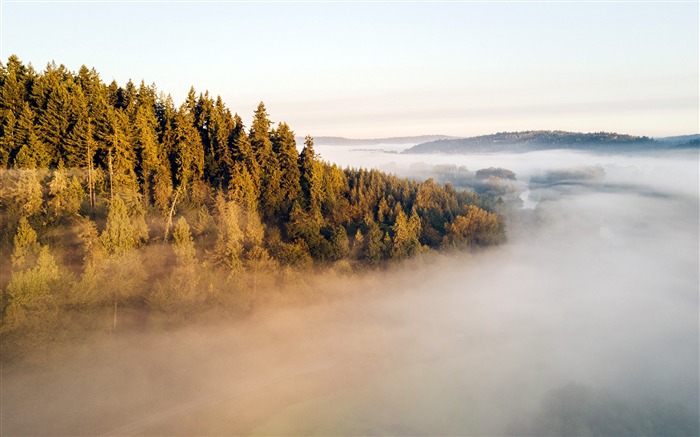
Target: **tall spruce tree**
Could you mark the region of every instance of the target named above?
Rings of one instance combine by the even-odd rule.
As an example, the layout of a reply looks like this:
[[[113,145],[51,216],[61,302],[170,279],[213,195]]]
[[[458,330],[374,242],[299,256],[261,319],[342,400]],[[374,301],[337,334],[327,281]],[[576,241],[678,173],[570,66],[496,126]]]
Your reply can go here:
[[[276,153],[274,152],[270,136],[270,128],[271,124],[264,105],[261,101],[254,115],[249,137],[250,137],[250,143],[260,170],[260,211],[265,219],[269,221],[274,220],[279,209],[283,199],[283,195],[280,188],[281,182],[281,176],[280,168]]]
[[[48,168],[52,160],[50,152],[44,142],[40,139],[35,130],[34,123],[34,113],[26,101],[17,125],[16,131],[16,146],[17,152],[12,161],[13,167],[29,169]]]
[[[204,167],[204,152],[200,137],[196,129],[194,115],[189,108],[187,103],[181,106],[175,117],[175,149],[176,177],[178,184],[190,191],[194,183],[202,179]]]
[[[322,183],[322,168],[316,157],[314,146],[313,138],[307,136],[305,142],[305,146],[299,156],[300,182],[300,186],[305,206],[312,217],[321,217]]]
[[[249,138],[246,133],[240,117],[236,114],[234,117],[234,127],[229,140],[229,145],[234,163],[234,170],[229,186],[229,190],[236,190],[240,181],[250,178],[250,184],[245,187],[246,192],[245,197],[253,197],[255,200],[255,208],[257,208],[257,203],[260,196],[260,169],[251,145]],[[242,175],[247,173],[247,177],[237,180],[234,175],[237,173]],[[239,163],[245,168],[245,173],[240,168]]]
[[[286,123],[281,123],[273,133],[272,138],[273,149],[278,158],[281,174],[280,183],[280,187],[283,198],[279,213],[286,218],[288,215],[292,204],[299,196],[301,192],[299,162],[299,153],[297,150],[294,133]]]

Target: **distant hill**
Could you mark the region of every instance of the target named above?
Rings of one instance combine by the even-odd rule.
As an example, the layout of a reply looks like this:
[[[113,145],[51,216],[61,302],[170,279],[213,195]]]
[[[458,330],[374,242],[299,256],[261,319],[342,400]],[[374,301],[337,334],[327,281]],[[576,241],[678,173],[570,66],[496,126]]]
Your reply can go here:
[[[665,143],[670,143],[683,144],[698,140],[700,139],[700,134],[696,134],[694,135],[680,135],[673,137],[669,137],[653,138],[657,141],[661,141]]]
[[[700,144],[700,134],[696,134],[692,135],[687,135],[655,138],[655,140],[663,143],[667,144],[672,147],[698,147]]]
[[[326,136],[314,137],[314,143],[318,145],[329,145],[333,146],[354,145],[368,145],[391,144],[412,144],[429,142],[438,140],[453,139],[458,138],[445,135],[422,135],[420,136],[394,137],[382,138],[360,139],[355,139],[331,136]],[[298,144],[303,144],[305,139],[302,137],[297,137],[296,140]]]
[[[505,132],[488,135],[457,139],[443,139],[421,143],[404,151],[403,153],[446,153],[450,154],[496,152],[522,152],[540,150],[565,149],[607,151],[623,151],[644,150],[660,148],[697,147],[699,136],[693,135],[678,137],[671,137],[656,140],[645,136],[636,136],[605,132],[591,133],[580,133],[560,131],[525,131],[521,132]]]

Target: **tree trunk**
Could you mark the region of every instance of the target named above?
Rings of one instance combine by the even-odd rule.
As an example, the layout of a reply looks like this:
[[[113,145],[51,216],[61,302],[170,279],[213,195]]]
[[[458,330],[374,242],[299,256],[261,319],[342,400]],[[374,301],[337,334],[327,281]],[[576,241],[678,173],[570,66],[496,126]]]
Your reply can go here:
[[[168,237],[170,228],[172,225],[172,218],[178,197],[180,192],[180,188],[179,187],[176,191],[169,213],[167,217],[164,235],[164,242],[167,242]]]

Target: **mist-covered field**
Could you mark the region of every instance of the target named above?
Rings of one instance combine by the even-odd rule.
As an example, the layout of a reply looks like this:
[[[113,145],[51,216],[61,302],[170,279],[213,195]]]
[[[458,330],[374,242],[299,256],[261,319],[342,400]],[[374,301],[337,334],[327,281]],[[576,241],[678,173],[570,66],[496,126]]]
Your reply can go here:
[[[469,156],[409,155],[395,153],[408,146],[319,146],[321,158],[349,166],[375,167],[409,177],[472,178],[479,168],[501,167],[514,171],[516,179],[489,181],[502,190],[507,213],[508,243],[478,253],[424,256],[384,271],[320,275],[309,282],[316,291],[309,303],[263,309],[233,324],[221,320],[171,331],[123,334],[78,347],[62,361],[50,366],[3,368],[1,435],[424,435],[697,435],[699,408],[699,163],[697,151],[620,156],[561,151]]]

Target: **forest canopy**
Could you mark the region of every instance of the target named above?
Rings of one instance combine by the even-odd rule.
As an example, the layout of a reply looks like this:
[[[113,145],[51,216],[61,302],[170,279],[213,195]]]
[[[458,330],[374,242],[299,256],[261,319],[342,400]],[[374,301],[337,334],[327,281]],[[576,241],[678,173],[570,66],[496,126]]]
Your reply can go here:
[[[2,262],[2,336],[31,332],[39,341],[53,334],[40,327],[69,309],[114,307],[112,329],[116,329],[117,307],[146,307],[153,311],[174,312],[215,304],[219,298],[251,293],[283,271],[341,265],[351,269],[405,259],[426,251],[470,248],[498,243],[505,237],[502,221],[478,195],[429,180],[413,181],[375,170],[343,168],[319,159],[311,136],[298,148],[293,129],[284,122],[273,123],[262,101],[256,108],[251,126],[245,127],[240,116],[229,109],[220,98],[191,90],[180,106],[153,85],[104,83],[96,71],[83,66],[76,73],[52,62],[41,73],[12,55],[0,70],[0,202]]]

